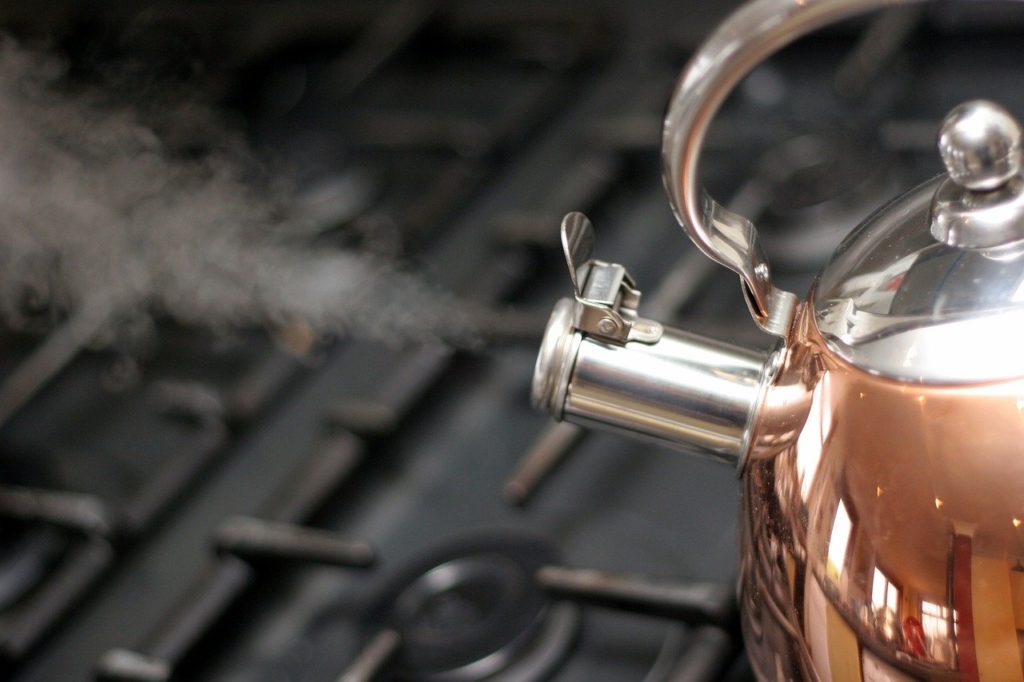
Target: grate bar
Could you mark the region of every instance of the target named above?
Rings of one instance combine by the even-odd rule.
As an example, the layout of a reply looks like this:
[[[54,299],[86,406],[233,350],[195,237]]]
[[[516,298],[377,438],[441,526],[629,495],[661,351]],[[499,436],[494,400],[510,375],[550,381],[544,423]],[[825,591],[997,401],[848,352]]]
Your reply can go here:
[[[505,484],[504,493],[507,502],[517,506],[523,506],[530,500],[541,484],[564,460],[572,448],[583,439],[586,433],[583,428],[567,422],[551,422],[545,428],[521,460],[514,474]]]
[[[93,536],[109,538],[119,530],[119,518],[102,499],[94,495],[26,487],[0,486],[0,517],[27,522],[43,523]]]
[[[197,434],[196,442],[188,446],[186,451],[174,457],[129,500],[124,505],[122,511],[124,532],[133,537],[137,536],[150,526],[170,504],[199,474],[214,458],[227,441],[227,429],[220,420],[202,421]]]
[[[350,49],[329,67],[330,78],[335,84],[334,92],[341,96],[349,95],[378,71],[402,50],[409,41],[418,34],[435,13],[434,3],[415,0],[388,4],[364,30]]]
[[[369,682],[377,677],[394,657],[401,645],[401,637],[399,633],[393,630],[383,630],[375,635],[347,669],[337,680],[337,682]]]
[[[379,437],[393,432],[400,424],[403,418],[438,379],[450,365],[453,355],[450,349],[440,346],[426,345],[402,356],[383,379],[371,396],[346,397],[332,403],[325,409],[325,420],[333,427],[346,430],[363,437]]]
[[[275,351],[267,355],[242,377],[225,399],[226,417],[232,423],[250,421],[263,412],[291,379],[296,375],[300,368],[300,362],[293,356],[279,351]]]
[[[103,298],[84,304],[65,321],[50,333],[12,373],[0,385],[0,425],[5,424],[77,357],[81,352],[109,322],[118,311],[107,299]]]
[[[138,650],[115,649],[105,653],[97,666],[102,679],[141,682],[151,682],[152,678],[143,676],[154,670],[164,670],[171,676],[190,652],[235,603],[253,582],[255,571],[249,563],[230,554],[221,556],[192,586],[168,621],[154,632]],[[327,442],[279,492],[266,507],[263,516],[283,524],[300,523],[311,515],[351,477],[362,457],[363,448],[359,440],[347,433],[338,435]]]
[[[588,212],[593,210],[619,180],[624,169],[621,161],[615,154],[599,153],[583,157],[563,174],[564,179],[540,207],[532,210],[504,212],[495,218],[495,234],[499,240],[512,244],[533,245],[555,248],[559,243],[559,233],[557,228],[566,212],[573,210]]]
[[[33,596],[21,607],[0,621],[0,661],[17,662],[38,644],[40,640],[58,624],[63,616],[101,576],[113,560],[113,550],[104,539],[92,539],[67,552],[59,566]]]
[[[292,524],[271,522],[252,517],[238,516],[226,520],[215,532],[214,542],[218,551],[249,561],[265,559],[312,563],[343,567],[370,567],[376,562],[376,552],[368,542],[341,538],[332,532]]]
[[[738,648],[734,637],[721,628],[711,625],[697,627],[691,634],[691,642],[684,652],[679,665],[667,676],[667,682],[712,682],[720,679],[726,668],[733,660]]]
[[[539,571],[536,577],[542,588],[554,597],[590,605],[680,621],[690,624],[707,624],[726,625],[734,618],[736,610],[734,588],[731,584],[671,581],[640,574],[616,573],[591,569],[581,569],[547,565]]]

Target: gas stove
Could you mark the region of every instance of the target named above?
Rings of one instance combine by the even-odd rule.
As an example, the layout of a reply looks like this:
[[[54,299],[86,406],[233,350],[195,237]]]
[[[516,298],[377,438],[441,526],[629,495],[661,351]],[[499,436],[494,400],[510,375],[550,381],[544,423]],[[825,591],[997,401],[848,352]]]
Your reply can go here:
[[[48,12],[5,10],[10,31],[53,40],[74,59],[97,65],[132,57],[170,78],[200,62],[216,101],[239,122],[256,153],[304,169],[298,198],[324,212],[331,229],[290,236],[327,250],[357,248],[401,258],[465,301],[483,331],[474,344],[453,349],[432,338],[396,344],[239,331],[229,337],[160,320],[155,346],[141,358],[88,347],[59,325],[50,334],[6,333],[0,364],[0,676],[23,682],[59,680],[543,680],[752,680],[738,633],[734,588],[739,487],[735,472],[718,464],[549,421],[528,404],[532,366],[550,305],[569,291],[557,235],[563,213],[584,210],[597,226],[600,256],[629,264],[647,293],[641,312],[748,346],[771,345],[750,323],[731,274],[698,254],[671,217],[660,179],[660,119],[675,77],[691,50],[735,3],[611,2],[440,3],[398,0],[382,3],[168,3],[97,11],[58,3]],[[842,236],[883,200],[939,171],[932,140],[940,117],[960,100],[988,96],[1024,112],[1019,73],[1024,15],[996,4],[895,10],[802,41],[753,73],[723,110],[708,140],[704,173],[715,194],[758,221],[783,289],[802,291]]]

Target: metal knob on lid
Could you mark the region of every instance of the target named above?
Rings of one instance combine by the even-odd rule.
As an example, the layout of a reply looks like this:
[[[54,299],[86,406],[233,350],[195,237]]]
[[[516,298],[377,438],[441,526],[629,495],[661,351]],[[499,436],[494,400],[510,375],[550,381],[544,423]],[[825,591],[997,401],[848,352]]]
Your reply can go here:
[[[1024,179],[1020,176],[1024,162],[1024,130],[1012,114],[998,104],[983,100],[973,100],[955,107],[944,119],[938,138],[938,150],[950,178],[936,189],[931,208],[930,231],[936,239],[950,246],[968,249],[989,249],[998,248],[1024,240]]]
[[[1019,174],[1022,166],[1022,153],[1021,144],[1024,133],[1019,123],[1004,107],[986,100],[974,100],[957,106],[946,117],[940,130],[938,146],[941,157],[951,179],[965,189],[976,191],[990,191],[1002,187],[1012,178]]]

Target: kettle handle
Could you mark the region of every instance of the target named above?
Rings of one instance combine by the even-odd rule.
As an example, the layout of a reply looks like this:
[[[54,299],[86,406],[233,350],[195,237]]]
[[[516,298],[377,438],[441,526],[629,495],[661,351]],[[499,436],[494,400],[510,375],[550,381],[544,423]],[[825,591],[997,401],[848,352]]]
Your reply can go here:
[[[766,257],[757,240],[756,228],[750,220],[725,208],[707,194],[698,181],[698,164],[706,130],[717,110],[736,84],[763,60],[791,42],[821,27],[867,11],[916,3],[921,0],[754,0],[733,13],[698,50],[680,75],[665,118],[662,147],[664,184],[676,217],[693,242],[709,257],[740,275],[745,296],[753,318],[764,331],[780,336],[786,336],[799,299],[793,294],[773,287]]]

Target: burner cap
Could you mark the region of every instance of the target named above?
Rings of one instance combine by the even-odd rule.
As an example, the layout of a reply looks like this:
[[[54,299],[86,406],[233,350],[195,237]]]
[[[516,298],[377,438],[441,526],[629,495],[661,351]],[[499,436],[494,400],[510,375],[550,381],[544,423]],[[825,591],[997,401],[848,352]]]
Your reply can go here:
[[[535,536],[505,531],[465,538],[441,547],[406,567],[381,591],[369,612],[367,624],[372,633],[386,628],[400,633],[402,643],[393,667],[400,677],[436,682],[505,677],[515,671],[514,677],[524,680],[524,672],[534,679],[556,665],[573,640],[580,619],[576,606],[551,603],[533,578],[542,566],[558,562],[558,552],[550,542]]]

